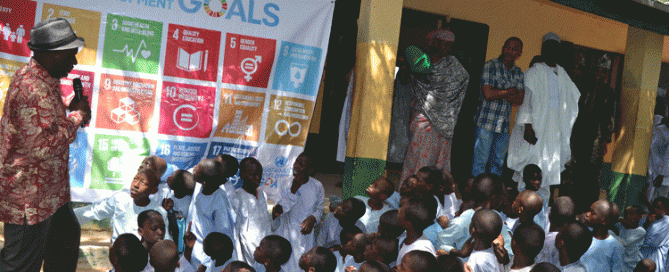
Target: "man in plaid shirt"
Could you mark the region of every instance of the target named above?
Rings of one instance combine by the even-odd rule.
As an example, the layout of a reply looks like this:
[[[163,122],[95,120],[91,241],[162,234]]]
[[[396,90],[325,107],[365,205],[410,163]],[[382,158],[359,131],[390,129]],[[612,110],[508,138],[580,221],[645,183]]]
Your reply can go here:
[[[475,177],[486,172],[486,166],[490,167],[490,173],[501,176],[503,171],[503,163],[506,155],[509,139],[510,118],[512,106],[522,104],[524,97],[524,78],[522,70],[515,65],[515,61],[522,55],[523,42],[518,37],[511,37],[505,41],[500,57],[490,60],[484,65],[481,80],[480,104],[476,118],[476,137],[471,175]]]

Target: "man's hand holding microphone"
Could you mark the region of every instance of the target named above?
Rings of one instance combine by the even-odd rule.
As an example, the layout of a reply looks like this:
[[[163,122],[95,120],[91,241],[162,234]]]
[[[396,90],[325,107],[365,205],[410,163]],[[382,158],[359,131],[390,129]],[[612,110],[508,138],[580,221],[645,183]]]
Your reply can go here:
[[[88,97],[83,95],[83,88],[81,80],[79,78],[75,78],[72,85],[74,90],[75,96],[71,102],[68,108],[71,112],[79,111],[83,118],[83,121],[81,125],[82,128],[90,122],[91,116],[91,110],[90,105],[88,101]]]

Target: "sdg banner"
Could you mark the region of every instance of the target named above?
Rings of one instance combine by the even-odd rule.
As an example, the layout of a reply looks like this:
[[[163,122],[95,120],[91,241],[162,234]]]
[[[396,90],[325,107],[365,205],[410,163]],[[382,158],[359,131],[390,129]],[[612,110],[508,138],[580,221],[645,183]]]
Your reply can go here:
[[[85,39],[85,45],[77,55],[78,64],[68,77],[61,79],[61,89],[64,102],[73,98],[72,80],[79,77],[93,110],[91,123],[77,132],[77,139],[70,147],[70,180],[73,201],[92,202],[128,188],[144,156],[155,155],[162,157],[175,168],[191,169],[203,158],[213,158],[221,154],[229,154],[239,159],[250,156],[258,158],[265,168],[262,187],[272,195],[277,192],[279,183],[290,179],[293,161],[304,147],[323,70],[335,2],[328,0],[14,0],[0,2],[0,108],[13,74],[30,60],[31,52],[27,46],[31,28],[37,23],[48,18],[61,17],[68,20],[77,34]],[[239,185],[237,176],[231,180]]]

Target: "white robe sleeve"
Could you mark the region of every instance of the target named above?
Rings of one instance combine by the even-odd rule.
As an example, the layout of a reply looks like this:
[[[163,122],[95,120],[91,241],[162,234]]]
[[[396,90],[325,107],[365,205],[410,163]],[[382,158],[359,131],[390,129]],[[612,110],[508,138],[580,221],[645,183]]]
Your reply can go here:
[[[74,209],[74,212],[80,224],[83,225],[93,220],[101,220],[108,219],[112,218],[116,206],[115,195],[113,195],[110,197],[105,199],[100,202],[96,203],[86,206]]]
[[[221,199],[220,206],[213,211],[214,226],[215,230],[214,231],[222,233],[228,236],[229,238],[234,239],[233,232],[233,221],[231,216],[229,212],[230,208],[226,202],[225,199]]]
[[[516,114],[516,120],[515,124],[520,125],[527,124],[531,124],[532,122],[531,118],[532,114],[533,107],[532,106],[532,91],[526,84],[525,89],[524,101],[518,108],[518,110]]]
[[[321,183],[317,182],[315,183],[316,187],[316,203],[314,206],[314,210],[311,215],[315,217],[316,221],[316,223],[320,222],[321,218],[322,218],[324,201],[324,189]]]
[[[448,252],[452,249],[456,248],[459,249],[464,245],[469,236],[469,222],[472,216],[462,216],[454,218],[446,229],[444,229],[438,233],[437,242],[437,249],[442,249]]]
[[[239,213],[241,206],[241,200],[239,195],[237,191],[232,184],[232,182],[226,182],[224,186],[226,195],[230,204],[232,209],[237,213]]]
[[[286,184],[288,185],[281,189],[281,199],[277,205],[281,205],[283,209],[283,213],[285,214],[289,212],[296,203],[298,202],[299,198],[298,192],[297,191],[294,195],[291,191],[291,184]]]

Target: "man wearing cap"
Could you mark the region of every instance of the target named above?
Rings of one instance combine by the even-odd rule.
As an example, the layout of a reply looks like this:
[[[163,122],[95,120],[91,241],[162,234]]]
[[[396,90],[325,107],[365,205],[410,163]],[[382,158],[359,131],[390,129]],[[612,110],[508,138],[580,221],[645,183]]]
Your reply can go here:
[[[77,63],[76,54],[85,41],[76,35],[67,21],[61,17],[37,23],[31,31],[28,45],[34,53],[28,64],[17,70],[12,78],[6,97],[0,124],[0,221],[4,222],[5,245],[0,254],[0,271],[39,271],[44,259],[44,271],[75,271],[78,257],[80,228],[71,208],[68,169],[69,145],[75,140],[77,129],[90,120],[91,110],[86,98],[70,103],[68,108],[62,101],[59,80],[67,76]]]
[[[463,66],[454,56],[450,55],[451,48],[455,38],[451,31],[440,29],[429,33],[428,38],[428,46],[427,51],[430,61],[429,73],[424,74],[414,73],[410,76],[414,85],[415,101],[410,129],[411,139],[404,162],[403,171],[401,177],[402,181],[414,174],[421,168],[425,166],[435,166],[445,171],[450,171],[451,141],[456,123],[466,92],[469,81],[469,75]]]
[[[560,175],[571,156],[570,143],[571,132],[578,113],[578,104],[580,93],[564,69],[557,63],[559,56],[560,37],[553,33],[549,33],[544,36],[541,54],[543,62],[537,63],[525,72],[525,97],[516,115],[516,120],[509,143],[508,167],[515,171],[513,179],[519,182],[519,189],[523,189],[526,185],[522,182],[522,171],[527,164],[534,164],[540,167],[543,175],[542,187],[539,192],[545,199],[550,196],[549,186],[560,184]]]
[[[521,104],[524,97],[524,76],[522,70],[514,63],[522,55],[523,43],[518,37],[511,37],[503,44],[502,55],[485,63],[481,77],[481,90],[479,98],[480,102],[476,118],[475,143],[471,175],[475,177],[486,172],[486,165],[490,168],[489,172],[502,177],[504,160],[506,155],[509,138],[510,120],[512,106]]]

